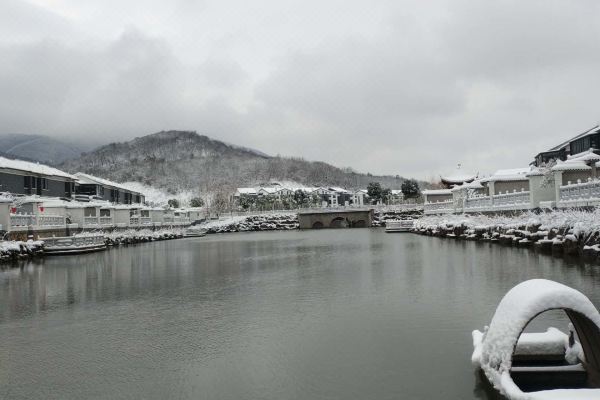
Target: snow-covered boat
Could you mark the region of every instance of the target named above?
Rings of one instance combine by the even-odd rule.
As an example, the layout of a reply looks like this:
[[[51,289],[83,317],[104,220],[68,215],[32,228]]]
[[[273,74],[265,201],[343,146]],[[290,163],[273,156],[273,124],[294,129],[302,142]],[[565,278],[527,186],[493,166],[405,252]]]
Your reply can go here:
[[[503,395],[513,400],[566,399],[600,399],[600,315],[595,307],[586,296],[576,290],[556,282],[542,279],[533,279],[517,285],[506,294],[498,306],[490,324],[484,328],[483,332],[477,330],[472,332],[474,349],[472,363],[481,370],[492,385]],[[571,321],[568,335],[553,327],[542,333],[522,333],[528,323],[543,312],[563,309]]]
[[[183,232],[184,237],[202,237],[206,235],[206,229],[203,229],[196,227],[193,226],[188,228]]]
[[[83,235],[64,237],[58,237],[44,238],[44,253],[48,255],[61,255],[76,254],[99,251],[106,250],[105,236],[98,234],[91,234],[89,235]]]
[[[411,220],[390,220],[386,221],[386,227],[385,231],[389,233],[398,232],[409,232],[414,226],[414,222],[411,218]]]

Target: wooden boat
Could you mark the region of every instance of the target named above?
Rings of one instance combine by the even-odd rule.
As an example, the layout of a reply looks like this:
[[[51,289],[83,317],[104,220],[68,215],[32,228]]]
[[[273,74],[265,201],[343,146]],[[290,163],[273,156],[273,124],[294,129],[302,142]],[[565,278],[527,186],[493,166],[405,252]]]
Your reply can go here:
[[[94,234],[96,235],[83,235],[64,237],[59,237],[43,238],[44,244],[44,253],[48,255],[61,255],[78,254],[99,251],[106,250],[106,245],[104,235]]]
[[[386,226],[385,230],[387,233],[402,232],[409,232],[414,226],[414,222],[411,218],[411,220],[390,220],[386,221]]]
[[[600,399],[600,314],[587,297],[576,290],[556,282],[542,279],[534,279],[517,285],[507,293],[498,306],[490,324],[484,328],[483,332],[477,330],[472,332],[474,351],[472,357],[472,362],[501,394],[513,400],[564,399]],[[563,309],[571,322],[568,335],[555,328],[549,328],[546,332],[534,333],[522,333],[528,324],[538,315],[547,311]]]

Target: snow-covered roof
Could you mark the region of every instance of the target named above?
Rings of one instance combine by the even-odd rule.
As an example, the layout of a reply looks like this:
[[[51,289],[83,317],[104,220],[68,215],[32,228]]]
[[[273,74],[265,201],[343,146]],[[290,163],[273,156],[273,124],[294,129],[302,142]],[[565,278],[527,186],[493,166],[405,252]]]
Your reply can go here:
[[[106,179],[79,172],[75,174],[75,175],[79,182],[85,184],[93,184],[105,186],[107,187],[111,187],[139,194],[142,194],[135,191],[125,186]]]
[[[542,169],[537,167],[533,167],[526,175],[527,177],[532,176],[543,176],[545,173],[546,172]]]
[[[252,195],[257,194],[257,190],[254,188],[237,188],[237,192],[240,194],[250,194]]]
[[[282,190],[282,188],[280,187],[261,187],[259,190],[259,192],[265,192],[269,194],[273,194],[278,192]]]
[[[481,182],[486,182],[482,179],[478,179],[473,181],[469,183],[465,183],[461,185],[457,185],[450,189],[453,192],[459,191],[465,189],[483,189],[484,187]]]
[[[333,191],[339,193],[348,193],[348,191],[346,189],[338,187],[331,187],[327,188],[331,191]]]
[[[476,175],[472,175],[454,174],[456,175],[445,176],[441,176],[442,183],[443,182],[447,184],[461,184],[465,182],[470,182],[476,179]]]
[[[117,209],[140,209],[144,208],[144,206],[140,204],[114,204],[112,207],[112,208]]]
[[[520,335],[529,322],[541,313],[553,309],[567,309],[585,316],[600,329],[600,315],[595,307],[587,297],[578,291],[559,283],[543,279],[533,279],[521,283],[514,287],[503,297],[496,310],[489,327],[485,332],[473,331],[473,337],[474,351],[472,357],[472,362],[481,367],[492,384],[504,394],[511,398],[551,398],[542,396],[526,397],[514,383],[510,375],[510,370],[512,366],[512,355]],[[552,398],[574,398],[566,395]],[[544,391],[539,393],[551,393],[555,391]],[[526,394],[531,396],[536,392]],[[572,392],[579,392],[576,388]],[[600,390],[596,390],[598,396]]]
[[[502,169],[497,171],[489,177],[482,179],[482,182],[509,181],[514,181],[527,180],[527,175],[531,170],[530,166],[524,168]]]
[[[61,177],[75,180],[77,178],[70,174],[55,168],[45,165],[21,160],[17,160],[9,159],[4,157],[0,157],[0,168],[5,169],[9,169],[32,173],[41,175]]]
[[[402,190],[398,189],[392,189],[391,192],[393,195],[403,195],[403,194]]]
[[[452,190],[450,189],[428,189],[422,191],[422,194],[427,195],[445,195],[452,194]]]
[[[110,202],[106,201],[93,201],[87,202],[71,201],[65,200],[58,198],[50,198],[48,199],[39,199],[44,207],[51,208],[61,207],[70,208],[80,208],[93,207],[112,208],[113,206]]]
[[[587,170],[591,170],[591,167],[586,164],[585,162],[577,160],[570,160],[563,162],[559,162],[550,170],[554,171],[558,171],[579,170],[585,171]]]
[[[593,162],[595,162],[600,161],[600,155],[594,153],[593,149],[592,149],[587,150],[587,151],[573,155],[568,156],[567,159],[569,161]]]

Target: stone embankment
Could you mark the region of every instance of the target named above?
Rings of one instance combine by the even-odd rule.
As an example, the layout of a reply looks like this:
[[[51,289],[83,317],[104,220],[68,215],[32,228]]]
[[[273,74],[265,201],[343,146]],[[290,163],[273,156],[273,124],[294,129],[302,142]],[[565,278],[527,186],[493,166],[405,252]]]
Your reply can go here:
[[[541,214],[527,213],[510,217],[468,216],[464,215],[425,217],[415,223],[414,233],[439,237],[466,240],[481,241],[513,246],[530,248],[558,256],[569,256],[578,257],[590,261],[600,261],[600,211],[589,212],[569,210],[571,211],[555,211]]]
[[[377,210],[374,212],[374,216],[372,226],[375,227],[386,227],[386,220],[409,219],[417,219],[423,216],[423,210]]]
[[[205,229],[207,234],[221,233],[259,231],[286,230],[291,230],[298,229],[298,217],[296,213],[269,214],[248,216],[234,217],[228,219],[210,222],[199,227]]]
[[[31,240],[27,241],[0,241],[0,262],[7,262],[31,258],[43,255],[43,241],[34,241]]]
[[[140,230],[130,230],[119,232],[105,233],[105,241],[108,246],[128,245],[133,244],[176,239],[185,237],[182,229],[167,229],[154,231],[147,229]]]

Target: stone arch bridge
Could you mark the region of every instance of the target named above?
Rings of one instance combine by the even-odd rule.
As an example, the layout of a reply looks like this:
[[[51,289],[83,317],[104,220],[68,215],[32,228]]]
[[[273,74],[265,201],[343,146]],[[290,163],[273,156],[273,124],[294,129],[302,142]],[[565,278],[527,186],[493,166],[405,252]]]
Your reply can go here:
[[[370,209],[342,210],[330,210],[306,211],[301,211],[298,216],[300,229],[312,229],[335,228],[356,228],[371,227],[372,225],[374,211]]]

